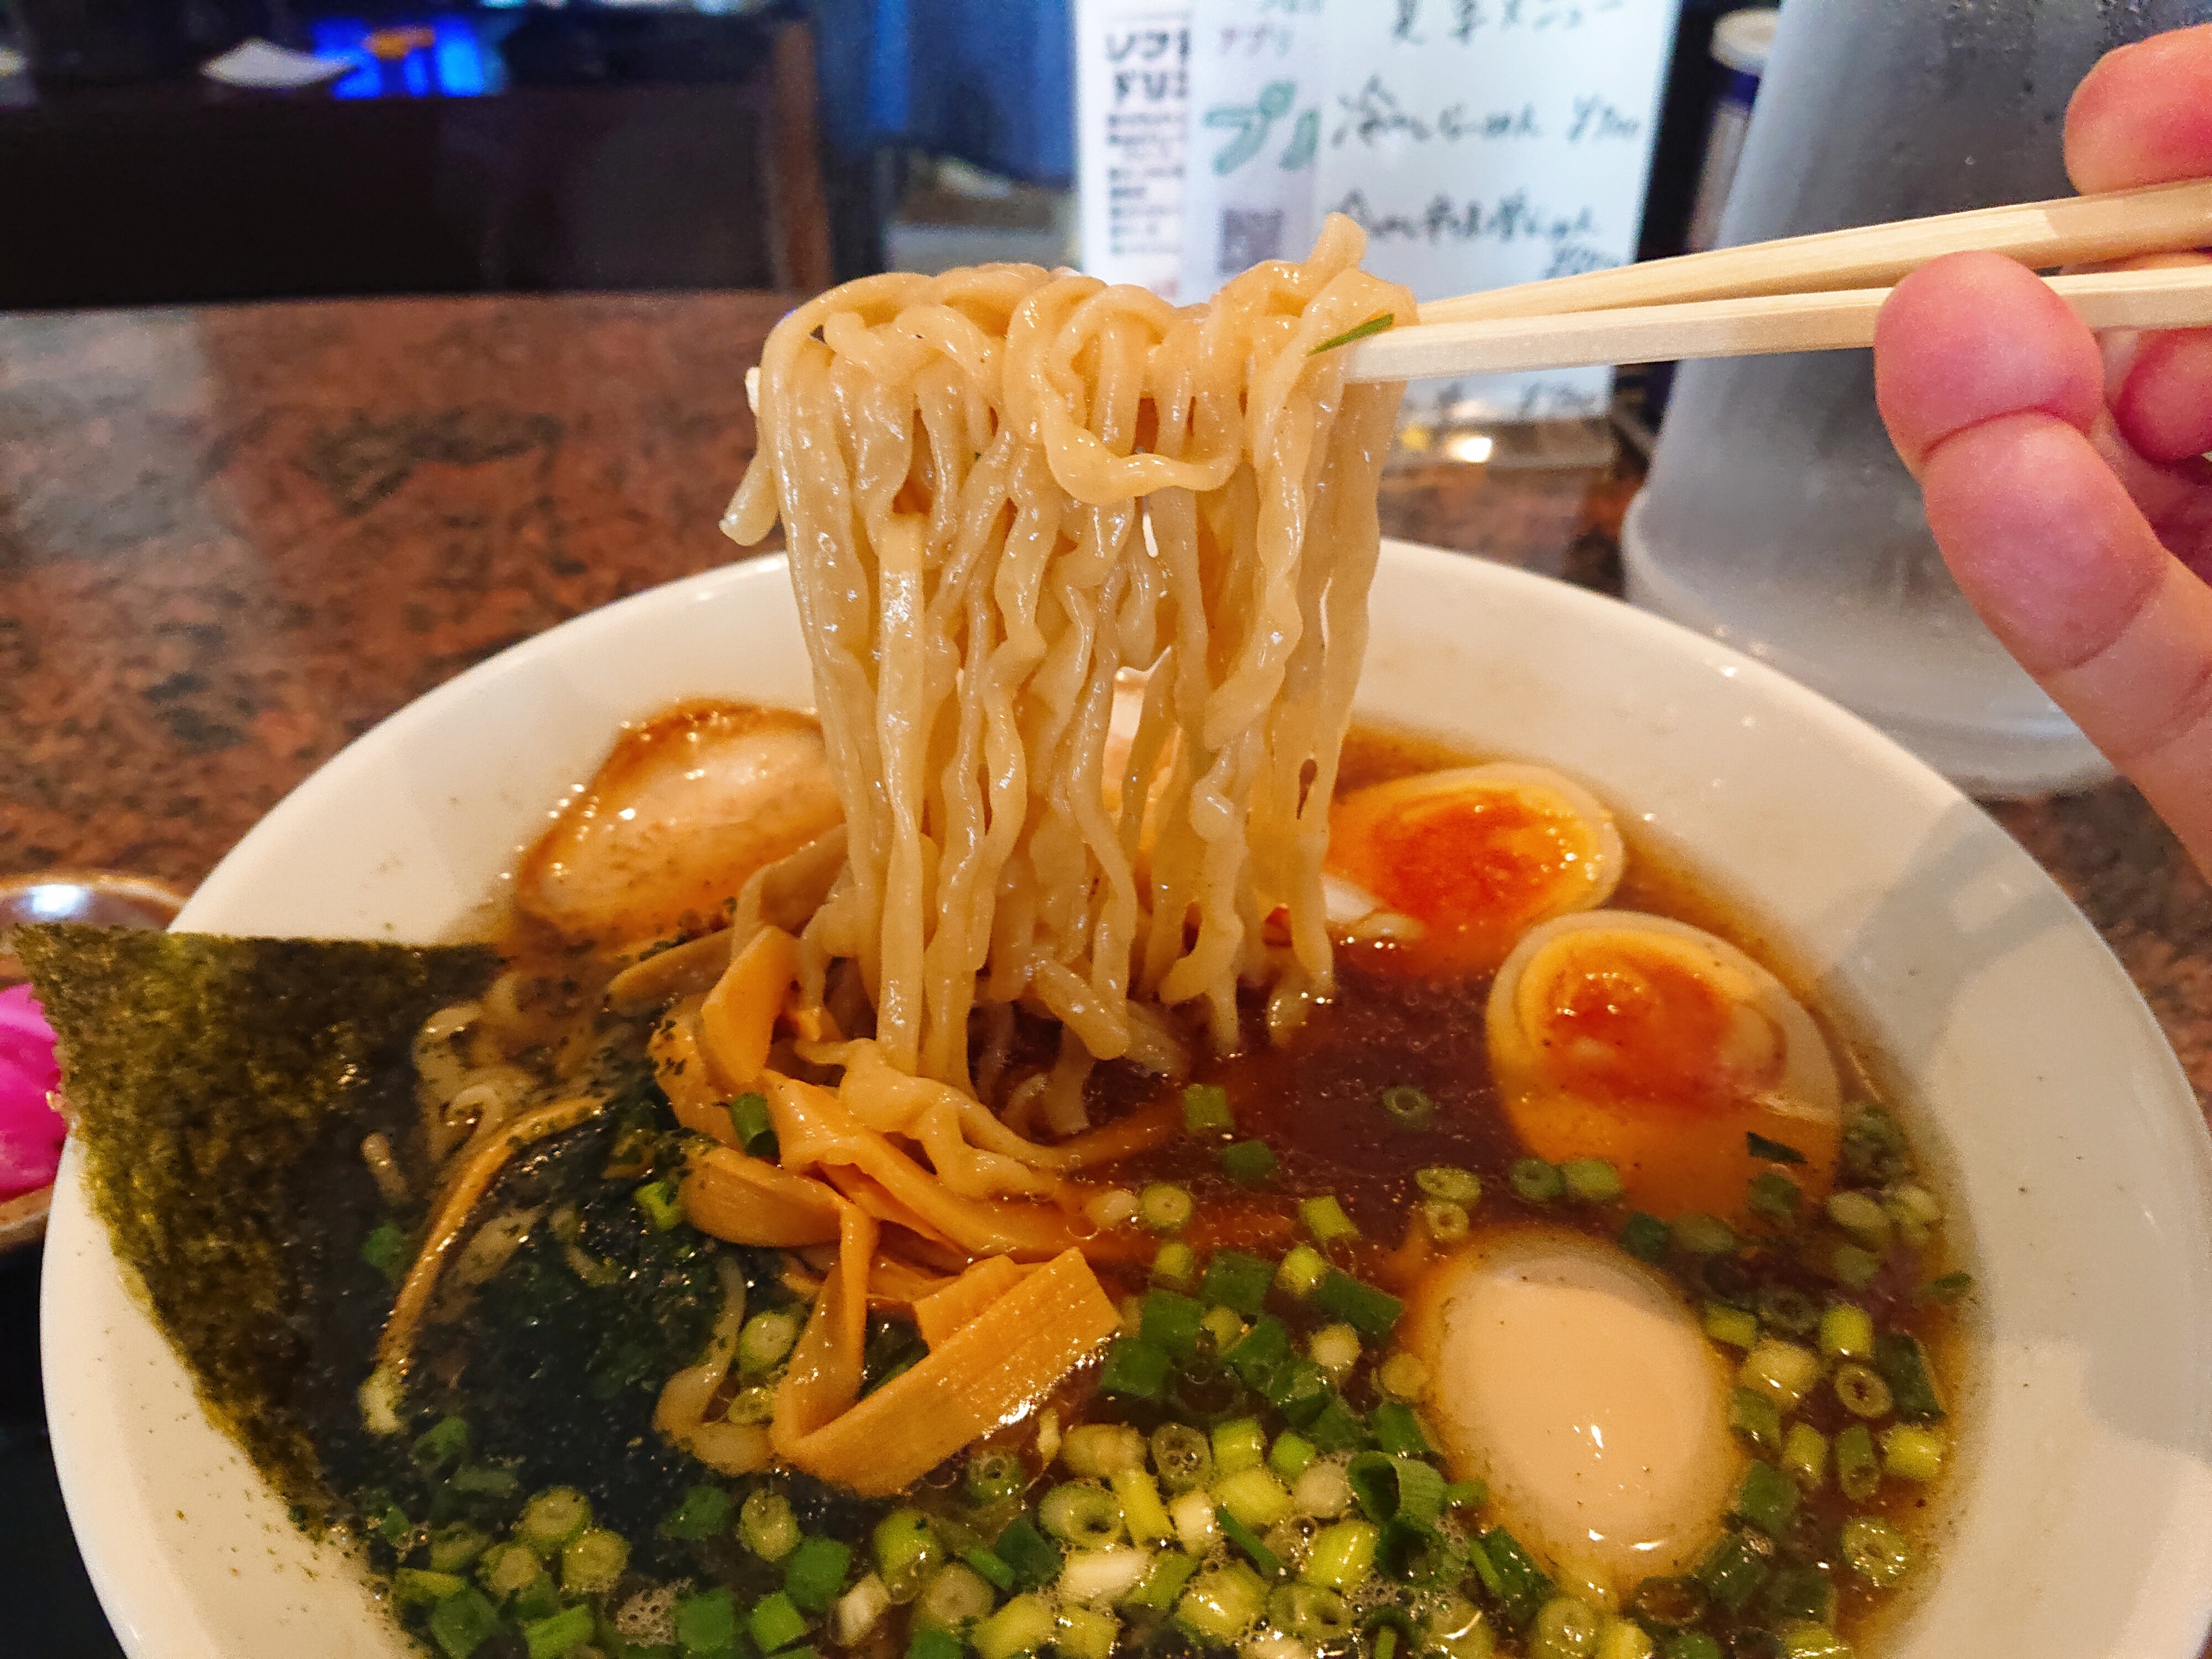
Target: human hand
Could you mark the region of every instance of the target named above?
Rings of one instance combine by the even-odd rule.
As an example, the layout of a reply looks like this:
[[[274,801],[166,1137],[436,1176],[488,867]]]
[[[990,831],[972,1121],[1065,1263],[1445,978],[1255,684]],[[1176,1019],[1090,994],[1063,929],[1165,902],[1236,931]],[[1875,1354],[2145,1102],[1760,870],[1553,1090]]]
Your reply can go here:
[[[1875,347],[1878,402],[1893,442],[1922,486],[1932,531],[1960,586],[2002,642],[2171,825],[2200,869],[2212,875],[2212,330],[2096,337],[2028,270],[1999,256],[1969,252],[1938,260],[1901,282],[1881,313]],[[2212,24],[2156,36],[2107,55],[2076,89],[2068,111],[2064,149],[2072,182],[2085,193],[2212,175]]]

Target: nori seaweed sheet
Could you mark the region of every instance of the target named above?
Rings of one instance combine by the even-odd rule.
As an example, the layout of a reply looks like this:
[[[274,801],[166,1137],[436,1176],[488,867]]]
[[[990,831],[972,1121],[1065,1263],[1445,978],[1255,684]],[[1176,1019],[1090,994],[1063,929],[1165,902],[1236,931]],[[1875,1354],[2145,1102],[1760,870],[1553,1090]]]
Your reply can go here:
[[[64,1091],[86,1151],[92,1200],[121,1257],[142,1279],[158,1322],[191,1371],[206,1408],[296,1504],[319,1512],[328,1500],[306,1428],[321,1334],[334,1311],[318,1285],[317,1257],[328,1252],[334,1176],[364,1183],[357,1146],[367,1130],[404,1121],[413,1113],[411,1037],[433,1011],[478,993],[501,965],[498,953],[481,946],[413,947],[373,942],[250,939],[60,925],[21,927],[11,938],[60,1042]]]

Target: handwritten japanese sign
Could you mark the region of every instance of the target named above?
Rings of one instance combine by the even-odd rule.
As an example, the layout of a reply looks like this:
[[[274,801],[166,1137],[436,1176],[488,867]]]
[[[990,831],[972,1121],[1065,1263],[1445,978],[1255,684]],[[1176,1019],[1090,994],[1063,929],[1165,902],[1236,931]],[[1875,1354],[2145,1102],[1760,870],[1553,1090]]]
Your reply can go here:
[[[1634,257],[1658,103],[1675,17],[1674,0],[1335,0],[1327,13],[1335,80],[1325,110],[1316,182],[1322,210],[1346,212],[1369,232],[1368,268],[1407,284],[1421,300],[1623,264]],[[1610,371],[1599,368],[1497,377],[1413,389],[1408,398],[1447,417],[1530,418],[1601,413],[1610,393]]]
[[[1303,257],[1317,234],[1321,217],[1316,170],[1329,80],[1323,0],[1193,0],[1188,162],[1184,187],[1181,293],[1187,298],[1201,298],[1259,259]]]
[[[1368,268],[1407,284],[1423,300],[1625,263],[1633,257],[1676,0],[1110,0],[1079,5],[1079,84],[1093,89],[1080,120],[1085,267],[1192,301],[1257,258],[1302,256],[1328,211],[1346,212],[1369,232]],[[1454,418],[1538,418],[1601,412],[1610,391],[1609,371],[1586,369],[1425,386],[1408,394],[1417,413]],[[1103,121],[1132,109],[1164,119],[1167,103],[1124,77],[1144,42],[1176,61],[1183,144],[1172,180],[1144,167],[1167,165],[1164,149],[1141,150],[1133,135],[1158,129]]]
[[[1191,13],[1189,0],[1078,0],[1074,17],[1077,58],[1079,216],[1083,269],[1109,282],[1135,283],[1176,298],[1181,269]]]

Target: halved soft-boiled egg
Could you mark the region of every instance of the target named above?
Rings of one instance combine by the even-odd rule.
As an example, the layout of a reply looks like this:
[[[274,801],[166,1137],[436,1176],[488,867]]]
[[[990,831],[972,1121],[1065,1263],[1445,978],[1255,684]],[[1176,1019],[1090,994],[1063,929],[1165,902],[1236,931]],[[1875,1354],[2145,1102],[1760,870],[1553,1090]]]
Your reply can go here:
[[[1426,1407],[1455,1479],[1486,1480],[1500,1518],[1516,1538],[1553,1565],[1567,1559],[1603,1568],[1624,1593],[1644,1577],[1683,1571],[1717,1532],[1743,1459],[1727,1425],[1730,1376],[1688,1308],[1663,1279],[1604,1242],[1559,1228],[1492,1228],[1430,1269],[1413,1295],[1405,1336],[1431,1377]]]
[[[1333,806],[1328,870],[1371,898],[1379,912],[1413,919],[1419,930],[1392,930],[1405,965],[1422,973],[1483,973],[1497,967],[1522,933],[1540,921],[1601,905],[1617,886],[1625,866],[1624,845],[1610,813],[1579,784],[1547,769],[1508,762],[1410,775],[1357,789]],[[1332,892],[1333,916],[1345,908]]]
[[[1829,1048],[1808,1014],[1773,975],[1725,940],[1672,918],[1611,909],[1559,917],[1529,932],[1509,955],[1492,987],[1486,1012],[1490,1060],[1502,1104],[1527,1148],[1551,1162],[1601,1157],[1617,1167],[1632,1202],[1666,1218],[1696,1210],[1725,1217],[1741,1213],[1751,1180],[1776,1164],[1750,1151],[1753,1133],[1799,1154],[1788,1173],[1817,1201],[1831,1181],[1840,1131],[1839,1084]]]

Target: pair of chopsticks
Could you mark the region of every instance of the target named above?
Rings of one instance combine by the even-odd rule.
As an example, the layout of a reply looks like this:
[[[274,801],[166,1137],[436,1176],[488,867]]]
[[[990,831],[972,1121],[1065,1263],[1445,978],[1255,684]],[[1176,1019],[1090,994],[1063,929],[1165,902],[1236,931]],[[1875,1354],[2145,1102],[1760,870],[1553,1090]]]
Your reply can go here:
[[[1349,346],[1348,379],[1376,380],[1867,347],[1890,284],[1942,254],[1972,249],[1997,252],[2034,270],[2212,247],[2212,179],[1939,216],[1739,246],[1460,296],[1422,306],[1416,325],[1389,328]],[[2212,264],[2053,276],[2045,279],[2094,330],[2212,326]]]

